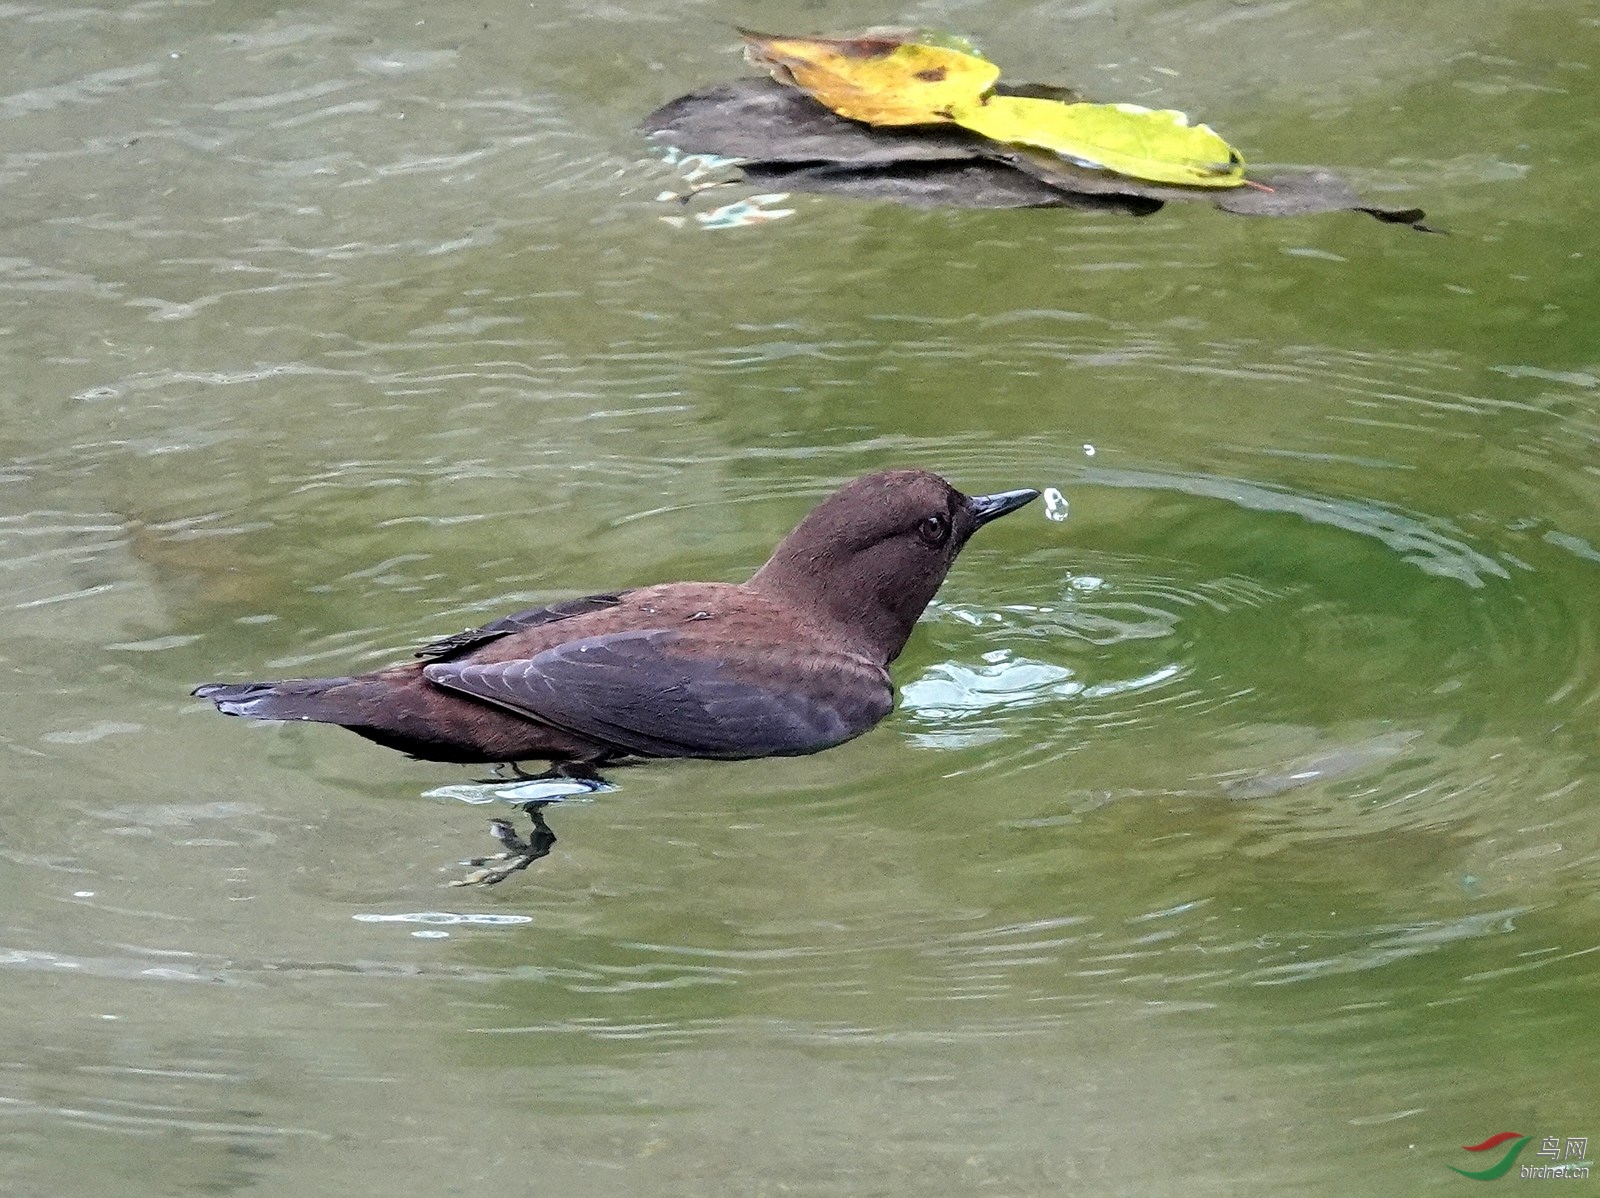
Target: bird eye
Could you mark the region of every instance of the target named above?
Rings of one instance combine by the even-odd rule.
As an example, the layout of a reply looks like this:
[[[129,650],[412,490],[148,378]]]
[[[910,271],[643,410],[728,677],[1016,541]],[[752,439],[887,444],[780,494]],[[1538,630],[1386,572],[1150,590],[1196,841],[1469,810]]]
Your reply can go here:
[[[920,522],[917,529],[919,537],[930,546],[937,547],[941,546],[947,541],[950,534],[950,523],[947,517],[940,515],[934,515],[928,517]]]

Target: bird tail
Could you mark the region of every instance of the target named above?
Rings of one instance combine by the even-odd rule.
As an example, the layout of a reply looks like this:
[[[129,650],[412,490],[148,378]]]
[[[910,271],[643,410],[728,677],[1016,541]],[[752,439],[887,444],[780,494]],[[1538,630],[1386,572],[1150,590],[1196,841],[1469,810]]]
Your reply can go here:
[[[350,693],[330,693],[354,679],[343,677],[273,682],[213,683],[197,687],[191,694],[213,701],[219,711],[225,714],[265,720],[296,720],[341,724],[355,722],[357,714],[352,705]]]

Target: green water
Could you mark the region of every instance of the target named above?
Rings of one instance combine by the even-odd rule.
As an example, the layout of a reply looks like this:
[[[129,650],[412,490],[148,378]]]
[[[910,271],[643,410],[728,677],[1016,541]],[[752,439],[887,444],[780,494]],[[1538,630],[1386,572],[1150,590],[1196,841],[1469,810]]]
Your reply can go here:
[[[0,9],[0,371],[6,771],[0,804],[0,1189],[9,1194],[1208,1194],[1445,1192],[1497,1154],[1461,1151],[1500,1131],[1565,1139],[1600,1134],[1594,977],[1600,941],[1600,302],[1592,205],[1600,19],[1588,3],[974,3],[871,14],[970,31],[1009,73],[1201,114],[1257,162],[1321,162],[1450,232],[1434,238],[1353,215],[1258,221],[1187,206],[1137,221],[1059,212],[945,213],[795,196],[781,220],[717,231],[694,219],[737,196],[659,201],[683,182],[630,130],[655,104],[740,71],[733,24],[838,31],[864,22],[857,7],[518,3],[158,3],[74,8],[23,2]],[[1057,486],[1069,518],[1027,508],[972,543],[896,668],[901,710],[867,737],[810,760],[652,764],[617,772],[615,790],[551,809],[555,852],[495,890],[444,887],[488,842],[480,771],[412,762],[329,728],[245,725],[185,697],[195,682],[366,669],[436,636],[539,601],[672,578],[741,579],[818,496],[855,474],[894,463],[934,467],[968,491]]]

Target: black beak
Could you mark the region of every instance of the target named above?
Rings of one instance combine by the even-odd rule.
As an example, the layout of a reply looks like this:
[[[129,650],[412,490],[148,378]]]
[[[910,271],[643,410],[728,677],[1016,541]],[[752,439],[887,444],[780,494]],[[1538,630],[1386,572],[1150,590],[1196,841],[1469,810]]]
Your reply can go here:
[[[969,497],[968,507],[979,527],[991,521],[1020,508],[1038,497],[1040,492],[1033,489],[1021,489],[989,495]]]

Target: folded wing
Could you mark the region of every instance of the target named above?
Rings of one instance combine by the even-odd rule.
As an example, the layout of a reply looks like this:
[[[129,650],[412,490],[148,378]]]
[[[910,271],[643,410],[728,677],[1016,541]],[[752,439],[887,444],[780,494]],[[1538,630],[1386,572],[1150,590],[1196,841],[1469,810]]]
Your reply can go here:
[[[814,753],[862,734],[890,712],[894,700],[888,674],[879,666],[845,654],[780,655],[736,647],[718,651],[666,629],[615,633],[571,641],[529,658],[497,663],[433,662],[422,671],[430,682],[576,734],[644,756],[730,759]]]

